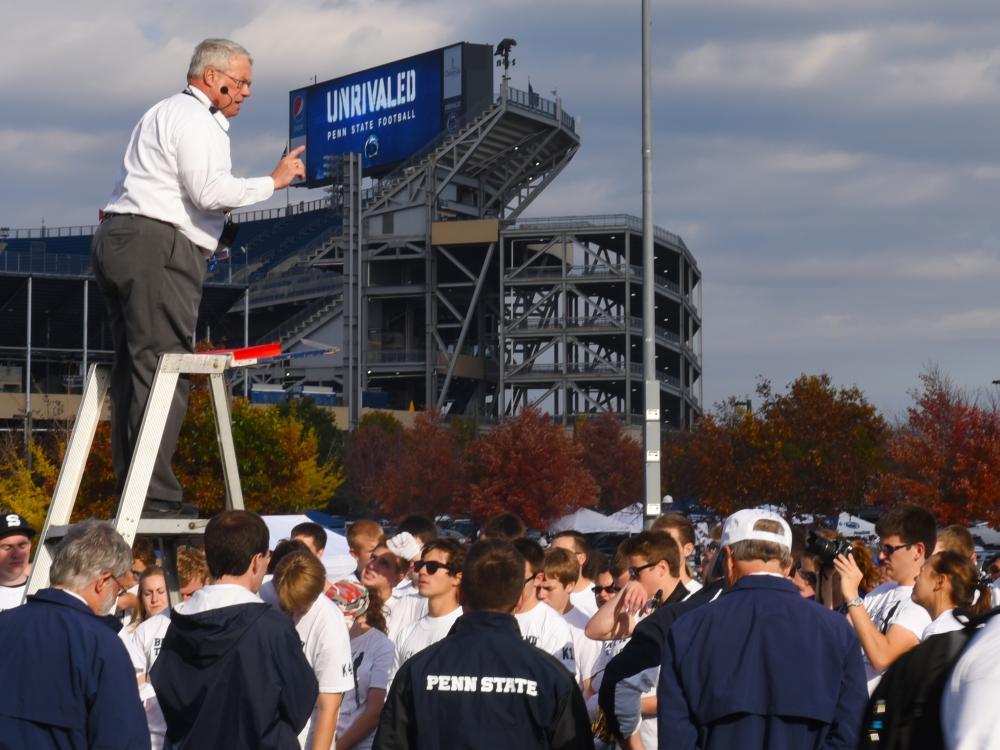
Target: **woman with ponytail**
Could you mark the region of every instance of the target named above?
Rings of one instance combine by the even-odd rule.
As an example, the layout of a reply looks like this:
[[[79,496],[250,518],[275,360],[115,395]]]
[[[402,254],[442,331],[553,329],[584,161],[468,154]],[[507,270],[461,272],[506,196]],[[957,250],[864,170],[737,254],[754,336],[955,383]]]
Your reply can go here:
[[[964,625],[955,616],[955,611],[977,614],[987,611],[991,606],[990,590],[979,578],[976,567],[969,558],[952,551],[946,551],[935,554],[926,561],[916,579],[912,595],[913,601],[926,609],[933,620],[923,633],[922,641],[933,635],[961,629]]]

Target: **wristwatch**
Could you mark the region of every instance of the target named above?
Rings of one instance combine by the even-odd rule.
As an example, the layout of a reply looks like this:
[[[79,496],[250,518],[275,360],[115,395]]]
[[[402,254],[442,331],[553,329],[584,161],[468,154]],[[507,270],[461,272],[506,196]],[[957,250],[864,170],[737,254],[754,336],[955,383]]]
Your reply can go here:
[[[847,609],[857,606],[864,607],[864,601],[862,597],[858,596],[846,602],[845,607]]]

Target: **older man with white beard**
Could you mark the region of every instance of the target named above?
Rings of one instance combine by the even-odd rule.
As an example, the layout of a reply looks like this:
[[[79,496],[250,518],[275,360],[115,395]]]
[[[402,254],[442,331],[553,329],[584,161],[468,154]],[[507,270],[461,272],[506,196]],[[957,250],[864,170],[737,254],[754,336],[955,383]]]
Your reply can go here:
[[[4,656],[0,664],[0,743],[5,747],[30,748],[150,748],[150,740],[134,674],[125,646],[104,618],[125,586],[121,581],[132,566],[132,550],[109,523],[85,521],[72,526],[55,551],[50,576],[52,587],[39,591],[23,606],[0,613],[0,643],[4,644]]]

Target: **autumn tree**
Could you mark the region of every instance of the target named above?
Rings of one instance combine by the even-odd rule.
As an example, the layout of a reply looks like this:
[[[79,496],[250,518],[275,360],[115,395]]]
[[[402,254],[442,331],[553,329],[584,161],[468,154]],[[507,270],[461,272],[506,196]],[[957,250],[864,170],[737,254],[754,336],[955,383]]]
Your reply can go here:
[[[381,472],[373,477],[373,496],[378,497],[382,513],[390,517],[399,517],[409,513],[419,512],[433,516],[453,512],[456,495],[461,487],[462,475],[462,461],[458,437],[437,412],[423,412],[416,415],[413,426],[400,433],[399,451],[396,460],[387,463]]]
[[[234,442],[246,509],[261,513],[287,513],[325,505],[344,480],[341,466],[320,463],[318,459],[318,439],[316,433],[292,415],[283,416],[274,406],[255,407],[243,398],[234,398],[231,405]],[[192,389],[187,413],[172,464],[185,493],[185,499],[197,506],[204,517],[224,508],[224,485],[215,430],[214,416],[207,391]]]
[[[377,512],[384,500],[379,482],[387,467],[399,460],[403,428],[399,421],[386,412],[374,411],[363,415],[356,430],[348,436],[345,458],[345,483],[337,494],[335,509],[340,512],[362,515],[370,515]]]
[[[995,403],[983,403],[958,389],[938,368],[930,368],[920,376],[922,388],[912,394],[915,403],[907,410],[907,418],[895,431],[888,447],[889,466],[872,497],[878,501],[890,504],[902,502],[918,503],[932,511],[940,524],[959,523],[965,525],[984,520],[996,525],[1000,522],[1000,411]]]
[[[0,510],[19,514],[27,520],[31,527],[40,532],[43,527],[58,473],[58,466],[40,443],[32,440],[28,447],[31,459],[30,465],[25,456],[23,442],[12,440],[8,434],[0,443]]]
[[[679,497],[690,497],[721,514],[766,503],[784,506],[789,513],[830,513],[864,504],[884,463],[884,448],[889,428],[858,388],[836,388],[827,374],[815,376],[803,375],[791,383],[785,393],[776,393],[769,382],[761,380],[756,390],[757,411],[732,398],[716,407],[715,413],[700,420],[690,432],[671,435],[662,448],[664,489]]]
[[[472,443],[469,449],[470,482],[466,490],[467,503],[464,508],[482,521],[501,511],[511,511],[519,515],[529,527],[540,528],[553,519],[581,507],[593,507],[600,490],[582,463],[582,447],[574,443],[560,426],[534,408],[528,408],[516,417],[498,426]]]
[[[616,511],[643,499],[643,485],[644,465],[642,447],[637,441],[627,434],[620,419],[615,414],[606,413],[593,417],[581,417],[575,425],[574,442],[582,448],[581,456],[583,463],[598,486],[599,491],[596,509],[607,513]]]

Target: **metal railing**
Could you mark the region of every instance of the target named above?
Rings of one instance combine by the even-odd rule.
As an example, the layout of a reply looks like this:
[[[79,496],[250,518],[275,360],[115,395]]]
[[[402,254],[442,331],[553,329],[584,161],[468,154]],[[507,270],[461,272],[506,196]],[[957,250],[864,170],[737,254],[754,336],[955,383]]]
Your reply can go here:
[[[551,231],[558,229],[575,229],[583,227],[622,228],[642,234],[642,222],[640,218],[629,214],[601,214],[595,215],[532,218],[526,218],[508,227],[508,231],[526,229],[531,230],[538,229]],[[654,226],[654,238],[680,249],[686,249],[686,245],[679,236],[661,227]]]

